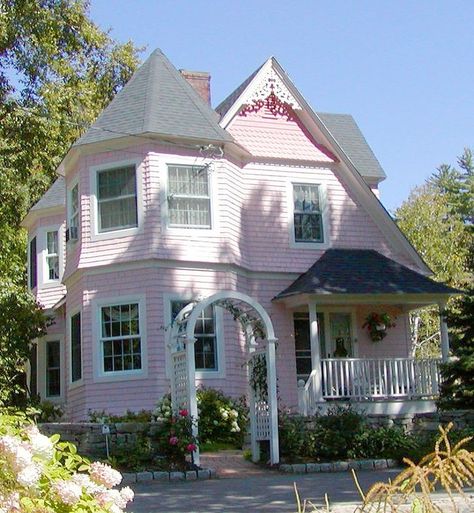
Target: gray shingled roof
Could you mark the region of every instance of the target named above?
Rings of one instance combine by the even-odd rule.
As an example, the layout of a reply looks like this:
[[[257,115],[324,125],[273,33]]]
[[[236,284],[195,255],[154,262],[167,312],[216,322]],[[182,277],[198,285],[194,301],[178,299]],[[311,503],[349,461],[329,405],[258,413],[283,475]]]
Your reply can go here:
[[[219,126],[218,117],[209,105],[202,99],[158,48],[150,56],[134,74],[130,80],[102,112],[94,123],[73,146],[75,146],[118,138],[126,135],[155,134],[216,142],[232,141],[232,136]]]
[[[287,288],[277,295],[275,299],[301,294],[444,294],[453,294],[462,292],[442,283],[436,282],[386,257],[374,250],[348,249],[329,249],[315,262],[311,268],[300,276]]]
[[[369,178],[385,178],[386,175],[373,152],[352,116],[347,114],[318,113],[317,114],[326,126],[332,135],[355,166],[362,176]]]
[[[51,186],[36,204],[30,209],[31,211],[45,209],[65,205],[65,181],[63,177],[59,177]]]
[[[361,175],[365,178],[370,178],[385,179],[386,175],[373,152],[352,116],[347,114],[340,114],[324,113],[316,112],[318,116],[352,162]],[[261,68],[260,66],[226,98],[216,107],[216,111],[222,119],[253,79]]]

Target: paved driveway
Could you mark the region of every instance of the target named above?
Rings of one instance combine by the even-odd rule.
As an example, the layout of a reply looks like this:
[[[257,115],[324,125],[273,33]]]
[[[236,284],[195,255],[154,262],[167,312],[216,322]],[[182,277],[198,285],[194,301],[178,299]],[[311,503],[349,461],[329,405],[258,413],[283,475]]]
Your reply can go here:
[[[324,505],[324,494],[327,492],[332,503],[356,503],[359,498],[350,472],[304,474],[287,475],[269,471],[265,474],[233,479],[214,479],[202,481],[166,483],[155,482],[138,483],[133,486],[136,496],[130,508],[134,513],[239,513],[270,512],[275,513],[296,511],[293,483],[296,483],[301,497],[310,499],[316,505]],[[358,471],[358,478],[364,490],[377,481],[385,481],[397,474],[396,468],[378,471]]]

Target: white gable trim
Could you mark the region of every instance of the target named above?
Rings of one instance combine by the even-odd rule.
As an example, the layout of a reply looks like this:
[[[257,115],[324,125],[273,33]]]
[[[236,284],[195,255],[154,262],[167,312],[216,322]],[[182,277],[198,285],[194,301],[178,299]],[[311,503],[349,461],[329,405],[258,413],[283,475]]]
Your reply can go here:
[[[320,141],[340,159],[344,176],[353,193],[395,250],[407,256],[422,274],[431,275],[432,271],[427,265],[393,220],[388,212],[369,187],[358,170],[317,114],[312,109],[275,58],[271,57],[263,66],[230,108],[221,121],[221,127],[226,128],[244,104],[248,103],[268,73],[269,68],[273,69],[302,110],[301,120],[313,136],[315,127],[319,129],[324,140]],[[308,120],[315,126],[309,126]]]

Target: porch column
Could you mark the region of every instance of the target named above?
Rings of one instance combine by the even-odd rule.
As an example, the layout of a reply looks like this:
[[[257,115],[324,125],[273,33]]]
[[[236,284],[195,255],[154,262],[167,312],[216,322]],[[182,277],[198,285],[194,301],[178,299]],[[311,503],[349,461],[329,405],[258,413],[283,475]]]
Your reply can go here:
[[[322,378],[321,359],[319,335],[319,328],[317,319],[316,302],[311,302],[308,304],[310,327],[310,339],[312,363],[312,368],[314,379],[313,383],[314,397],[316,402],[324,401],[322,389]]]
[[[442,361],[447,363],[449,356],[449,344],[448,329],[446,321],[443,314],[446,307],[446,301],[441,301],[438,303],[439,311],[439,316],[441,339],[441,347]]]

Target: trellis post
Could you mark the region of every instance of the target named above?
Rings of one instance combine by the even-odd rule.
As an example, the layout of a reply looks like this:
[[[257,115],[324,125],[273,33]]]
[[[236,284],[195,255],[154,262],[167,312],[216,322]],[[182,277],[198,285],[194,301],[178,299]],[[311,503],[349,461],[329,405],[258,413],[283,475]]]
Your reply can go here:
[[[267,376],[268,398],[268,404],[270,420],[270,434],[271,438],[270,443],[270,458],[271,464],[277,464],[279,460],[278,420],[278,411],[276,377],[276,338],[269,338],[267,341]]]
[[[197,399],[195,379],[195,349],[194,347],[196,339],[193,337],[188,337],[186,340],[186,356],[187,380],[189,407],[189,414],[193,420],[192,433],[194,437],[198,437],[198,414]],[[199,449],[198,446],[194,452],[194,463],[199,466],[200,460],[200,456]]]

